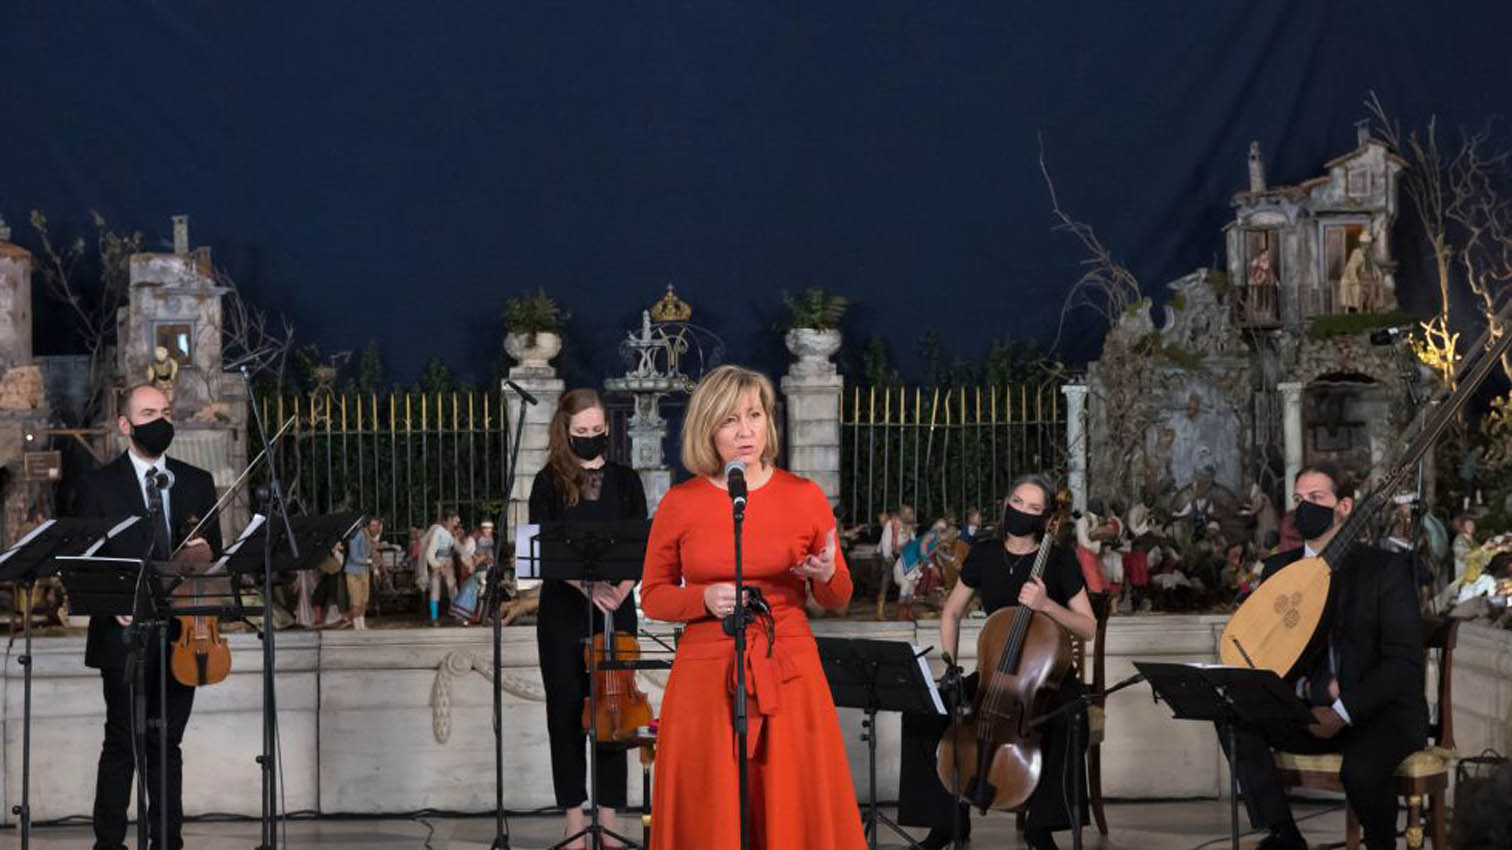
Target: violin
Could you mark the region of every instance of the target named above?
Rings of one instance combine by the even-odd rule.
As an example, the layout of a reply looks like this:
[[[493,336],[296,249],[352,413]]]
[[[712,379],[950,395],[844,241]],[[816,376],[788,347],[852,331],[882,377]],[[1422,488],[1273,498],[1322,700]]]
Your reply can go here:
[[[218,631],[218,618],[202,615],[177,616],[180,625],[179,636],[172,644],[170,664],[172,675],[183,685],[195,687],[219,683],[228,676],[231,666],[231,653],[228,643]],[[210,565],[212,554],[208,546],[190,546],[184,545],[173,555],[172,562],[180,573],[202,572]],[[189,597],[195,607],[201,603],[200,581],[188,581],[195,588]],[[189,524],[195,530],[200,522],[194,517],[189,517]]]
[[[639,728],[651,726],[652,712],[647,695],[637,687],[635,669],[617,669],[617,664],[639,660],[641,653],[640,643],[632,633],[613,630],[611,616],[604,612],[605,630],[595,634],[585,648],[585,665],[593,665],[596,700],[584,699],[582,725],[597,743],[630,743],[637,737]]]
[[[948,791],[955,793],[959,775],[965,800],[985,813],[989,808],[1011,810],[1025,806],[1033,794],[1042,772],[1041,731],[1031,721],[1048,710],[1054,693],[1073,661],[1070,634],[1049,616],[1022,606],[1008,606],[989,615],[978,637],[978,668],[980,683],[969,714],[952,722],[937,750],[937,774]],[[1062,490],[1056,497],[1057,510],[1047,523],[1030,577],[1042,576],[1052,547],[1069,514],[1070,494]]]

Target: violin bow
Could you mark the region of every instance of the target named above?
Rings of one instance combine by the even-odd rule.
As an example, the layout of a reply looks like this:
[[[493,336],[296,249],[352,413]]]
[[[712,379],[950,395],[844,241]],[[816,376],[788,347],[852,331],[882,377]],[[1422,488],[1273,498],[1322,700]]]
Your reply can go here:
[[[295,417],[291,415],[274,435],[265,448],[249,463],[212,507],[189,532],[172,554],[176,555],[199,532],[210,518],[216,516],[225,503],[233,496],[255,467],[261,461],[295,421]]]

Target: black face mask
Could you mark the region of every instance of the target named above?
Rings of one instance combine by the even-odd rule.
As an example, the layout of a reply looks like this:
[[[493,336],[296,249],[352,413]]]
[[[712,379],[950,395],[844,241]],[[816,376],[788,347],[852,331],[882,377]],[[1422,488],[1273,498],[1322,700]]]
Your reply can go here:
[[[174,429],[172,423],[163,417],[143,424],[132,426],[131,433],[132,440],[146,454],[151,457],[159,457],[169,448],[174,436]]]
[[[608,444],[608,434],[599,434],[591,436],[569,436],[569,447],[575,456],[584,461],[590,461],[605,454]]]
[[[1040,532],[1044,529],[1045,518],[1041,515],[1030,514],[1016,509],[1011,504],[1005,507],[1002,523],[1004,533],[1019,537],[1029,536]]]
[[[1304,540],[1313,540],[1328,532],[1334,522],[1334,509],[1307,501],[1302,501],[1296,507],[1293,518],[1295,527]]]

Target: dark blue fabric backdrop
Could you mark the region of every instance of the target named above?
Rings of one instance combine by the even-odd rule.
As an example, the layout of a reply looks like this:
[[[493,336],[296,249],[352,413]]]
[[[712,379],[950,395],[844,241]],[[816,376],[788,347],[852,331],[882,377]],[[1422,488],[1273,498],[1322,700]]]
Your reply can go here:
[[[884,334],[908,373],[918,335],[934,326],[954,354],[979,356],[994,335],[1046,340],[1082,254],[1067,236],[1053,234],[1036,162],[1036,133],[1042,131],[1064,205],[1090,223],[1158,298],[1166,281],[1214,259],[1251,138],[1261,141],[1274,182],[1303,180],[1348,147],[1368,89],[1411,122],[1436,111],[1452,126],[1505,110],[1512,89],[1506,3],[1308,2],[1221,3],[1169,0],[1124,3],[640,2],[69,2],[9,0],[0,29],[0,71],[6,106],[0,141],[0,210],[27,244],[26,211],[39,206],[66,232],[85,232],[89,208],[162,244],[171,213],[191,213],[194,234],[258,301],[286,309],[306,339],[353,349],[378,336],[395,377],[410,380],[433,353],[482,381],[493,364],[501,299],[526,287],[544,286],[574,314],[565,366],[572,379],[594,379],[615,368],[613,345],[669,280],[694,304],[698,319],[727,337],[733,358],[780,368],[777,291],[818,284],[855,298],[850,337]],[[67,350],[49,305],[38,302],[41,352]],[[1096,337],[1075,333],[1062,352],[1073,359],[1096,353]]]

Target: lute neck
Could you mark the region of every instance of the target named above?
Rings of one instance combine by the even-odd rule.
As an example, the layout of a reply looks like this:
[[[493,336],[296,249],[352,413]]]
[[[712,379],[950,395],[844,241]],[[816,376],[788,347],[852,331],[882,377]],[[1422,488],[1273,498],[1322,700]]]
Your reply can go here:
[[[1405,448],[1396,463],[1368,495],[1360,499],[1338,532],[1320,554],[1332,570],[1337,570],[1369,524],[1387,503],[1391,494],[1401,484],[1409,470],[1422,460],[1465,406],[1470,397],[1496,366],[1512,344],[1512,330],[1501,324],[1507,321],[1512,308],[1510,303],[1493,320],[1481,337],[1466,352],[1472,357],[1455,375],[1457,384],[1447,397],[1430,402],[1435,405],[1416,436]]]

